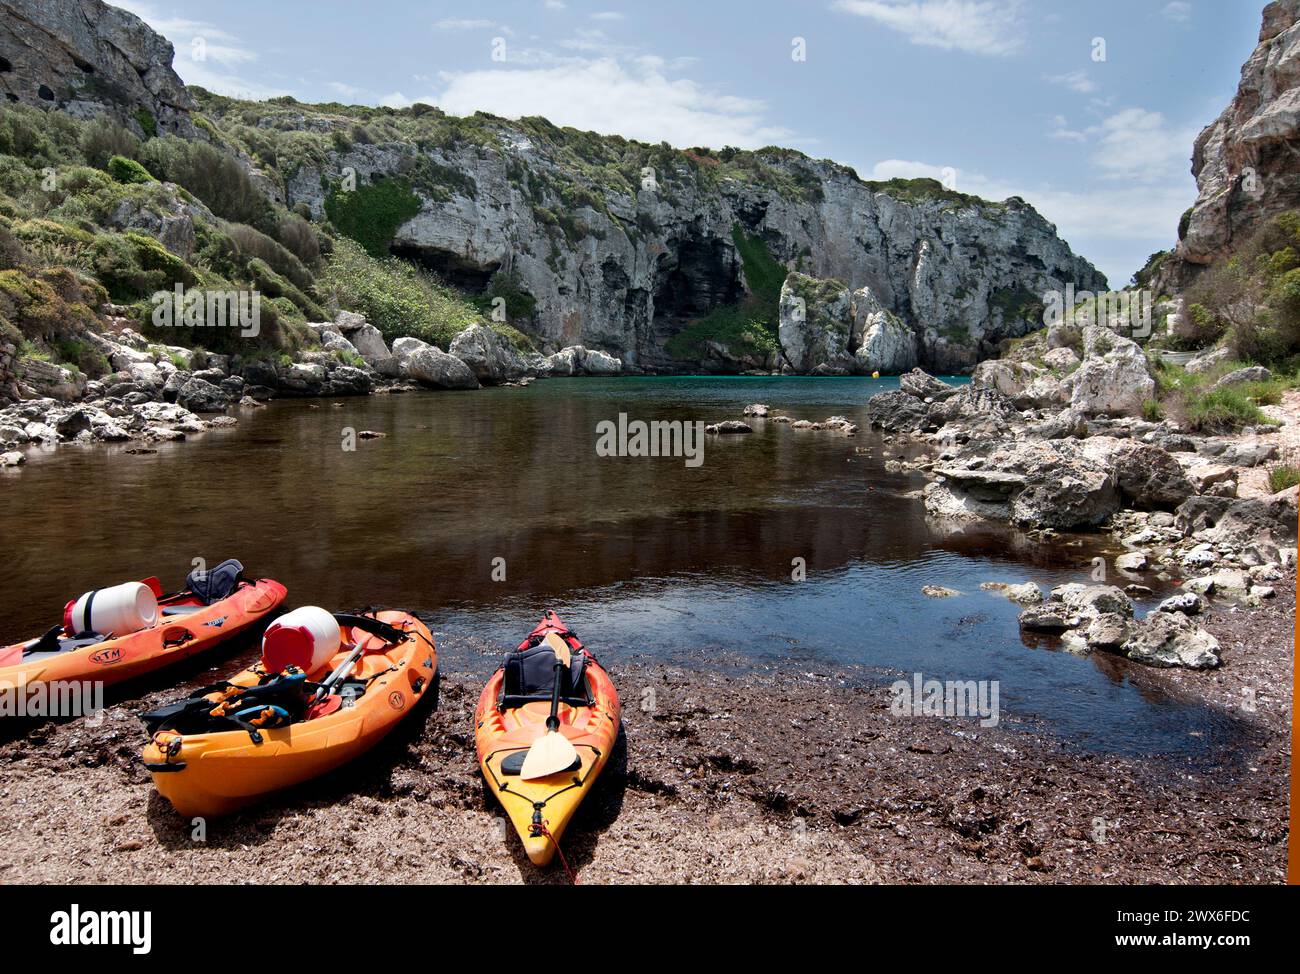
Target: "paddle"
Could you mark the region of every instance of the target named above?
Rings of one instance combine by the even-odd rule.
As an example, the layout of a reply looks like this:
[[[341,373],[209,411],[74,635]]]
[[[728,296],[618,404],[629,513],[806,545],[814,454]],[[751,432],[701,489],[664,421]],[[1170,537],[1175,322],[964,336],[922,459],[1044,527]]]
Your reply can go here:
[[[353,649],[348,655],[329,675],[318,687],[309,704],[309,707],[325,699],[329,694],[333,687],[347,675],[363,653],[365,645],[368,641],[370,635],[362,635],[357,641]]]
[[[520,774],[522,780],[538,779],[567,770],[578,760],[577,752],[568,740],[559,730],[558,708],[560,700],[563,671],[571,663],[571,653],[569,645],[554,633],[549,633],[543,642],[555,652],[554,681],[550,711],[546,724],[547,731],[534,742],[525,756]]]

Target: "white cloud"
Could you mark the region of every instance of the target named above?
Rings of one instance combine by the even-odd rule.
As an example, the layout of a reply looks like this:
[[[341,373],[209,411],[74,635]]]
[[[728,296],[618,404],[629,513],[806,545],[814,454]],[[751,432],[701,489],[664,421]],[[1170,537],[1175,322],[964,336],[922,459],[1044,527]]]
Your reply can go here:
[[[542,67],[479,70],[443,74],[444,89],[437,99],[438,106],[453,114],[468,114],[480,110],[507,117],[541,115],[558,124],[654,142],[664,140],[680,146],[694,145],[756,147],[789,137],[790,131],[765,124],[763,101],[729,95],[686,79],[668,77],[660,60],[650,57],[621,60],[612,56],[595,59],[575,58],[560,60]]]
[[[439,30],[448,31],[456,31],[486,29],[492,28],[494,24],[492,20],[480,19],[447,18],[436,22],[434,26]]]
[[[1046,76],[1046,80],[1052,83],[1064,86],[1073,91],[1083,94],[1090,94],[1095,92],[1100,88],[1084,69],[1079,69],[1065,74]]]
[[[564,0],[545,0],[544,7],[549,10],[556,11],[561,11],[567,8],[567,4],[562,1]]]
[[[591,14],[591,18],[595,20],[606,21],[618,21],[624,19],[624,14],[617,11],[601,11]]]
[[[1171,0],[1161,11],[1166,18],[1172,21],[1180,23],[1185,22],[1190,19],[1192,11],[1192,4],[1186,0]]]
[[[1106,180],[1149,184],[1181,178],[1187,174],[1190,164],[1190,148],[1198,132],[1197,127],[1173,127],[1161,113],[1139,108],[1126,108],[1107,116],[1097,123],[1080,129],[1071,129],[1063,115],[1054,116],[1050,136],[1055,139],[1094,146],[1090,160],[1095,174]]]
[[[198,85],[218,93],[241,98],[259,100],[289,93],[286,88],[269,87],[259,81],[250,80],[233,69],[258,59],[258,54],[237,36],[210,22],[165,15],[141,0],[113,0],[116,5],[134,14],[173,43],[176,53],[173,66],[180,77],[188,84]]]
[[[1023,47],[1026,27],[1022,15],[1022,0],[835,0],[833,8],[865,18],[902,33],[914,44],[981,55],[998,56],[1014,53]]]

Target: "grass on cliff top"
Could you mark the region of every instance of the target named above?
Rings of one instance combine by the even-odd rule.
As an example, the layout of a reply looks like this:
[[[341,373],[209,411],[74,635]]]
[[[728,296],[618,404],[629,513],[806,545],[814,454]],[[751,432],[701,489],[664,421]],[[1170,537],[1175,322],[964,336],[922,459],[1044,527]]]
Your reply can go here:
[[[433,106],[418,103],[403,109],[333,103],[305,104],[286,96],[262,102],[241,101],[189,86],[200,108],[201,124],[248,153],[282,185],[306,164],[322,168],[331,154],[346,153],[359,144],[406,143],[424,152],[452,152],[466,147],[499,152],[525,138],[561,167],[551,174],[553,182],[595,195],[594,208],[609,215],[608,195],[635,198],[649,169],[663,194],[671,200],[687,185],[712,192],[728,180],[764,186],[791,200],[815,204],[822,199],[822,183],[814,166],[827,165],[877,191],[911,204],[940,200],[947,207],[998,207],[1002,204],[950,190],[934,179],[863,180],[850,168],[825,160],[817,161],[795,150],[771,145],[750,151],[729,146],[676,148],[665,142],[654,144],[557,125],[536,115],[510,120],[482,112],[464,116],[452,116]],[[413,186],[437,200],[450,189],[473,195],[474,187],[463,185],[463,175],[439,167],[422,175],[418,170],[411,174]],[[562,203],[556,193],[535,203],[555,212]],[[512,183],[525,183],[525,173],[511,172]]]
[[[742,260],[742,269],[750,295],[740,304],[723,306],[692,322],[666,342],[665,351],[673,358],[687,360],[700,357],[712,341],[738,356],[763,356],[779,350],[778,329],[780,292],[787,273],[785,266],[773,257],[760,237],[746,235],[739,226],[732,226],[732,239]]]

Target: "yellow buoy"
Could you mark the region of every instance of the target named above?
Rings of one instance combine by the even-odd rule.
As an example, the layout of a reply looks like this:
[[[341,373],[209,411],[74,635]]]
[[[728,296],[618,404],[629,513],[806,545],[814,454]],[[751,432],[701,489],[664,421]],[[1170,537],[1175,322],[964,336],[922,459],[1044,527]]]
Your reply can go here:
[[[873,371],[872,376],[873,379],[878,379],[880,376],[880,372],[878,371]]]

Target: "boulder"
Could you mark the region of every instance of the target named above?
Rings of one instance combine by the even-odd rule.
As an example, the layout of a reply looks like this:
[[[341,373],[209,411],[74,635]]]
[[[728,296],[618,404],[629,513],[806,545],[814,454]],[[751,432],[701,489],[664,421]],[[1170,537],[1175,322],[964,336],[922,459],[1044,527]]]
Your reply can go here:
[[[1232,351],[1226,347],[1219,347],[1201,353],[1189,360],[1184,367],[1188,373],[1201,374],[1212,370],[1222,363],[1232,359]]]
[[[1168,597],[1157,606],[1155,612],[1177,612],[1189,615],[1199,614],[1204,608],[1204,600],[1195,592],[1188,591],[1180,594]]]
[[[867,418],[871,426],[894,432],[915,432],[927,427],[929,407],[924,401],[900,389],[874,395],[868,401],[866,407]]]
[[[442,389],[475,389],[479,387],[479,382],[470,366],[459,358],[417,339],[407,337],[397,339],[393,345],[394,358],[398,361],[399,374],[426,387]]]
[[[1266,382],[1272,379],[1272,374],[1270,370],[1261,366],[1250,366],[1227,373],[1215,382],[1211,387],[1211,391],[1223,389],[1254,382]]]
[[[527,365],[522,356],[506,338],[484,325],[472,325],[457,335],[452,341],[448,350],[450,354],[466,364],[480,383],[491,385],[519,378],[528,373]]]
[[[961,387],[946,383],[941,380],[930,375],[920,368],[915,368],[899,377],[899,387],[901,391],[922,400],[929,399],[939,400],[947,398],[959,392]]]
[[[1140,663],[1160,667],[1181,666],[1194,669],[1217,668],[1221,663],[1219,643],[1214,637],[1199,627],[1181,612],[1152,612],[1140,623],[1132,624],[1128,637],[1121,646],[1121,650],[1128,658]]]
[[[1104,327],[1091,325],[1084,328],[1084,358],[1078,369],[1063,380],[1063,386],[1069,395],[1071,407],[1087,415],[1140,415],[1145,402],[1155,397],[1156,385],[1149,372],[1145,354],[1136,343]]]
[[[1061,346],[1050,349],[1042,355],[1043,364],[1051,369],[1064,373],[1071,371],[1080,363],[1080,358],[1071,347]]]
[[[221,388],[198,376],[191,376],[179,389],[176,398],[176,403],[183,408],[195,413],[214,412],[222,412],[230,403],[229,397]]]
[[[550,356],[545,358],[541,371],[548,375],[561,377],[585,375],[594,376],[609,376],[621,374],[623,370],[623,364],[621,360],[602,351],[576,345],[566,347]]]
[[[709,434],[744,434],[752,432],[752,427],[745,423],[737,420],[729,420],[714,424],[710,424],[705,427],[705,432]]]
[[[1112,457],[1117,485],[1130,506],[1146,510],[1172,510],[1194,493],[1193,487],[1182,467],[1169,453],[1159,447],[1131,441],[1123,441],[1113,452]]]
[[[66,402],[76,401],[84,395],[88,378],[80,371],[32,358],[20,358],[14,368],[19,390],[25,398],[48,398]]]

